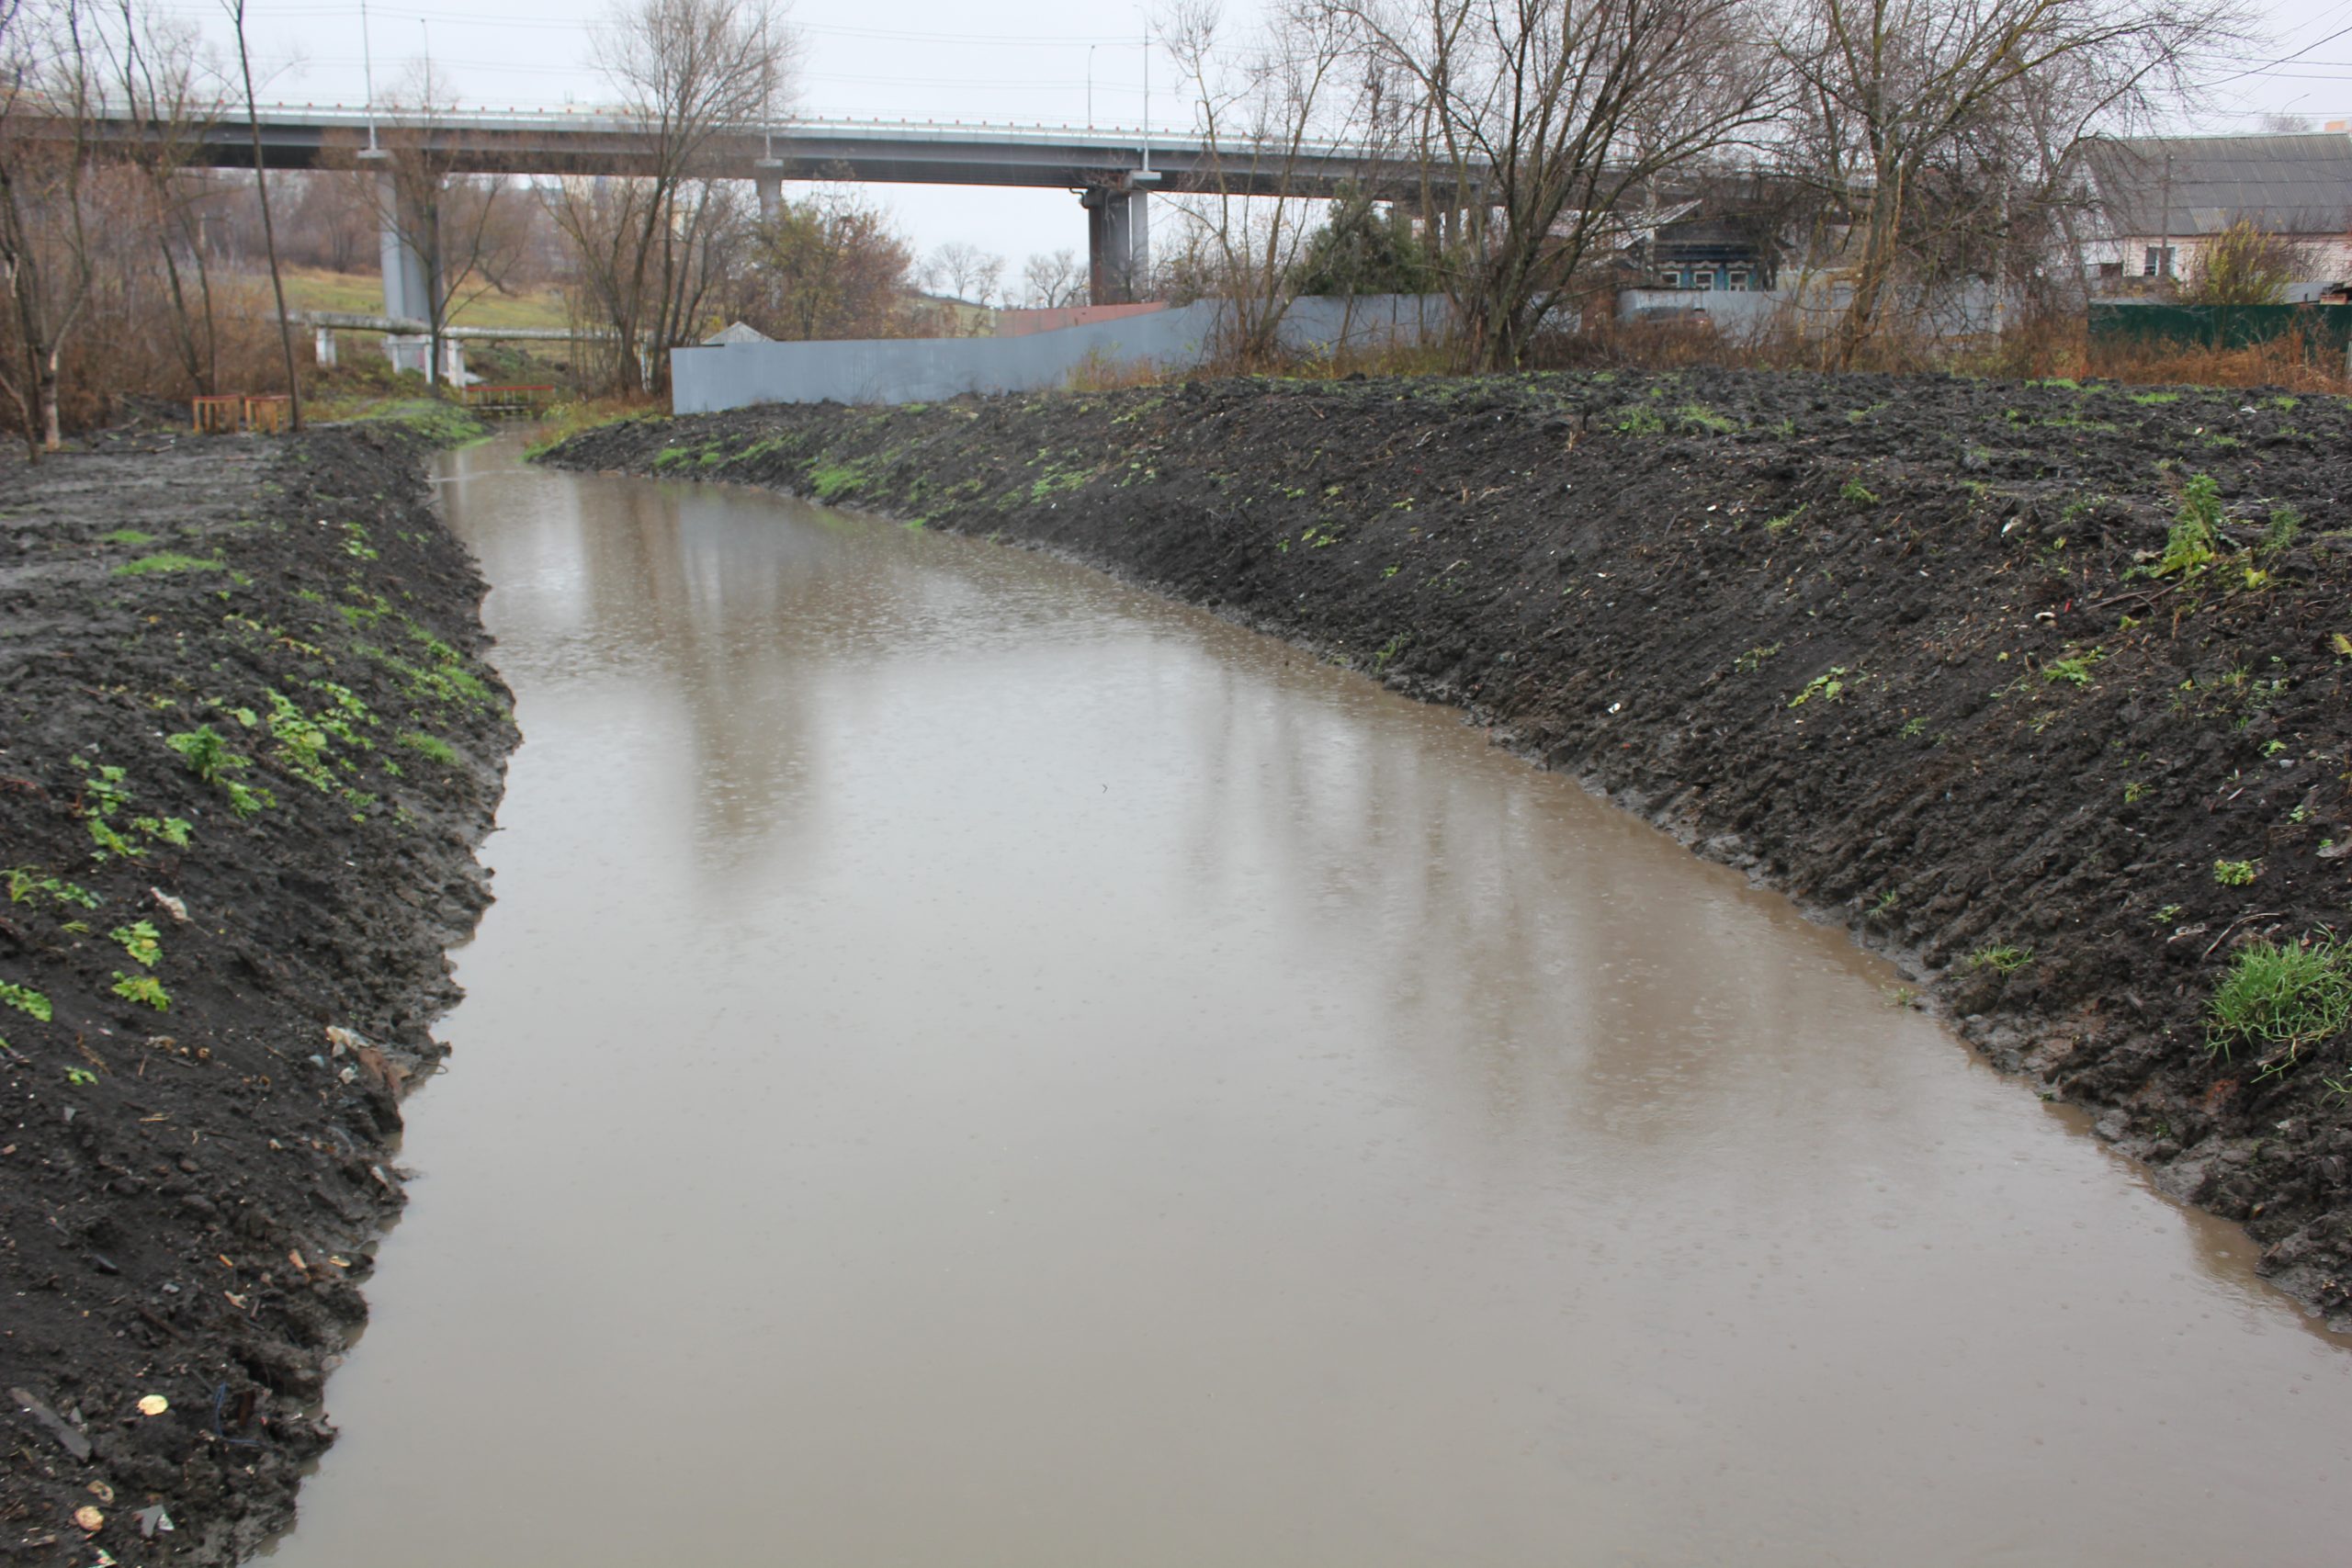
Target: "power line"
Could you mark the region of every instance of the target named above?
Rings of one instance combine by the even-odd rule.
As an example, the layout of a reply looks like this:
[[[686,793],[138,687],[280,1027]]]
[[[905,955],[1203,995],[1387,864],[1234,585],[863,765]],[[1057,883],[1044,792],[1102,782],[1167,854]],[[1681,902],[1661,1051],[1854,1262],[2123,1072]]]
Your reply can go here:
[[[2346,26],[2287,55],[2206,84],[2207,88],[2219,86],[2250,76],[2271,73],[2278,66],[2298,62],[2313,51],[2345,37],[2352,35],[2352,26]]]

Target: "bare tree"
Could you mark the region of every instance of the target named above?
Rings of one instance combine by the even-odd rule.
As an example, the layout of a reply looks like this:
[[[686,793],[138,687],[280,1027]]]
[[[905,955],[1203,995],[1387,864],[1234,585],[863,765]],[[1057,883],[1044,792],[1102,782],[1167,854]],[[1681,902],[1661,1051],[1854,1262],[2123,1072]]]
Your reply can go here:
[[[175,349],[191,388],[199,395],[212,392],[219,353],[219,335],[209,262],[198,239],[198,215],[210,190],[205,180],[191,173],[205,132],[212,122],[220,84],[198,67],[195,30],[126,0],[120,0],[107,43],[111,59],[110,77],[121,91],[124,107],[144,129],[130,161],[137,174],[165,285]]]
[[[1346,15],[1311,0],[1283,0],[1259,34],[1237,49],[1229,47],[1216,0],[1175,0],[1157,28],[1192,96],[1194,128],[1208,154],[1203,194],[1169,203],[1190,231],[1173,248],[1172,265],[1195,288],[1221,300],[1221,347],[1238,366],[1269,364],[1278,355],[1281,326],[1293,297],[1289,285],[1314,222],[1317,202],[1306,196],[1306,165],[1324,152],[1317,142],[1350,141],[1369,148],[1385,122],[1377,72],[1352,78],[1345,68],[1361,52]]]
[[[1073,250],[1065,249],[1050,254],[1033,254],[1024,261],[1022,276],[1023,300],[1029,307],[1044,309],[1062,308],[1084,304],[1088,296],[1088,278]]]
[[[1408,85],[1430,189],[1424,209],[1458,209],[1458,236],[1440,265],[1470,365],[1485,370],[1519,366],[1535,335],[1570,299],[1587,263],[1630,235],[1629,209],[1664,177],[1748,136],[1777,109],[1770,59],[1756,43],[1752,0],[1329,0],[1360,34],[1369,53]]]
[[[379,196],[376,175],[333,167],[309,171],[300,180],[288,217],[290,232],[285,256],[290,265],[314,266],[338,274],[360,271],[376,262],[380,233]]]
[[[293,325],[288,316],[269,197],[267,171],[260,129],[250,47],[245,25],[247,0],[220,0],[232,25],[254,165],[256,187],[289,400],[290,425],[299,432],[302,424],[301,399],[293,345]]]
[[[1775,78],[1748,0],[1324,0],[1360,39],[1367,54],[1405,84],[1430,187],[1424,209],[1459,209],[1459,238],[1444,249],[1440,270],[1456,310],[1464,351],[1475,368],[1516,367],[1546,321],[1570,302],[1586,265],[1629,234],[1628,211],[1663,179],[1755,133],[1779,108]]]
[[[89,17],[74,0],[29,6],[11,0],[0,11],[0,270],[7,283],[16,352],[0,378],[16,406],[30,457],[62,446],[59,392],[62,348],[87,305],[94,276],[83,185],[88,164],[88,125],[96,94],[87,33]]]
[[[2223,0],[1800,0],[1775,45],[1800,94],[1793,148],[1800,175],[1815,182],[1838,220],[1850,227],[1843,277],[1849,293],[1826,355],[1832,367],[1848,367],[1878,330],[1907,272],[1932,274],[1956,243],[2032,231],[2071,185],[2076,154],[2090,136],[2144,118],[2188,92],[2195,68],[2211,49],[2240,35],[2244,13]]]
[[[714,245],[723,248],[725,222],[736,217],[732,197],[711,187],[721,141],[770,123],[781,113],[797,46],[779,0],[621,0],[596,36],[598,66],[617,95],[648,173],[638,179],[564,180],[551,205],[552,215],[577,246],[582,290],[620,345],[613,375],[626,389],[653,390],[667,383],[667,349],[685,339],[707,291]]]
[[[988,306],[1000,288],[1006,264],[1002,257],[964,242],[949,241],[937,247],[924,264],[922,276],[925,287],[962,303]]]

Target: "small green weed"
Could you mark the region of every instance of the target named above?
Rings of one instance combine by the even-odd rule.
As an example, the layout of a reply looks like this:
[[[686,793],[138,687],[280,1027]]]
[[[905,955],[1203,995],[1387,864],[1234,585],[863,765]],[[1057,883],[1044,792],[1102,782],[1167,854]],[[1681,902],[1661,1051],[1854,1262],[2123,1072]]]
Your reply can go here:
[[[2086,686],[2091,681],[2091,667],[2103,657],[2102,651],[2096,648],[2082,653],[2074,654],[2044,663],[2041,673],[2046,682],[2065,682],[2078,686]]]
[[[228,750],[224,739],[206,724],[193,730],[166,736],[164,740],[166,746],[179,754],[200,781],[208,784],[219,783],[224,774],[249,764],[248,760]]]
[[[78,756],[69,759],[84,774],[83,790],[76,807],[96,846],[93,858],[103,861],[111,855],[137,859],[144,852],[118,830],[110,819],[113,814],[130,801],[133,795],[125,783],[126,772],[121,766],[104,764],[95,767]]]
[[[322,791],[332,791],[334,783],[326,769],[333,744],[329,732],[276,689],[266,689],[264,694],[271,708],[266,722],[272,737],[278,743],[274,755],[288,771]]]
[[[2218,884],[2228,886],[2244,886],[2252,884],[2259,874],[2259,863],[2246,860],[2215,860],[2213,863],[2213,879]]]
[[[2013,974],[2032,961],[2032,953],[2030,947],[2009,944],[2001,944],[1984,948],[1970,955],[1965,962],[1970,969],[1988,969],[2004,976]]]
[[[2219,526],[2224,517],[2216,482],[2202,473],[2190,476],[2184,487],[2181,506],[2169,533],[2165,549],[2148,575],[2161,577],[2174,574],[2191,575],[2200,571],[2216,558],[2220,542]]]
[[[74,884],[51,875],[42,875],[30,867],[16,867],[6,873],[10,902],[19,904],[31,902],[36,896],[43,896],[61,907],[69,905],[87,909],[96,908],[100,900],[96,895]]]
[[[166,988],[151,975],[130,976],[116,970],[115,983],[110,988],[113,994],[136,1004],[149,1007],[160,1012],[169,1010],[170,998]]]
[[[110,939],[121,945],[129,957],[144,968],[153,968],[161,957],[160,934],[151,920],[142,919],[125,926],[117,927],[108,933]]]
[[[1849,479],[1840,487],[1839,499],[1846,504],[1858,509],[1875,506],[1881,503],[1881,498],[1865,485],[1858,475]]]
[[[52,1020],[53,1010],[50,998],[41,992],[14,982],[0,981],[0,1001],[43,1022]]]
[[[157,818],[141,816],[133,819],[131,828],[149,838],[159,840],[173,847],[187,848],[192,840],[192,823],[187,819],[175,817]]]
[[[134,528],[126,527],[114,530],[100,536],[100,542],[130,547],[141,547],[155,542],[157,536]]]
[[[1782,644],[1777,642],[1771,645],[1760,645],[1752,648],[1735,659],[1735,667],[1740,673],[1753,673],[1759,670],[1763,663],[1775,657],[1781,651]]]
[[[1836,666],[1815,677],[1786,705],[1792,708],[1802,705],[1816,698],[1828,703],[1840,702],[1849,686],[1869,678],[1865,675],[1852,674],[1847,666]]]

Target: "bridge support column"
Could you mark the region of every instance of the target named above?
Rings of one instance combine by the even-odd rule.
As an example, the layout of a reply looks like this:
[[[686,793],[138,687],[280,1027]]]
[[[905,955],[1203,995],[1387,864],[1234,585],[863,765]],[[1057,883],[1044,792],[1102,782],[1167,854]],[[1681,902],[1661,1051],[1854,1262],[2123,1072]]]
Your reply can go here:
[[[773,221],[777,216],[783,204],[782,185],[782,161],[774,159],[763,159],[754,164],[754,181],[762,221]]]
[[[433,303],[424,254],[415,243],[426,220],[404,196],[392,175],[379,175],[379,255],[384,292],[384,314],[394,319],[428,320]]]
[[[1087,188],[1080,197],[1089,217],[1089,302],[1096,305],[1133,302],[1148,288],[1148,193],[1123,186]]]
[[[399,180],[388,174],[379,175],[379,257],[383,284],[385,315],[396,320],[430,321],[435,299],[432,290],[437,281],[430,276],[424,254],[417,243],[431,220],[418,209]],[[431,361],[429,340],[388,334],[381,341],[395,371],[412,369],[422,372],[431,385],[444,378]]]

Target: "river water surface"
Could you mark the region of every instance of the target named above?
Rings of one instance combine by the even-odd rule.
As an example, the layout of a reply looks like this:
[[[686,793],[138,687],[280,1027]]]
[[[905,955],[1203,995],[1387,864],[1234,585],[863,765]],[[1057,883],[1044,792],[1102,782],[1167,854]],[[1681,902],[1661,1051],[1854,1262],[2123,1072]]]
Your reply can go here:
[[[368,1288],[375,1323],[328,1389],[342,1430],[275,1568],[644,1568],[684,1563],[1098,1568],[1271,1564],[2343,1564],[2352,1551],[2352,1355],[2257,1280],[2237,1232],[2165,1203],[2081,1128],[1889,996],[1887,965],[1458,722],[1277,643],[1049,559],[736,491],[527,471],[504,444],[447,458],[442,496],[494,587],[486,610],[525,735],[491,843],[498,899],[459,962],[450,1072],[409,1104],[413,1201]]]

